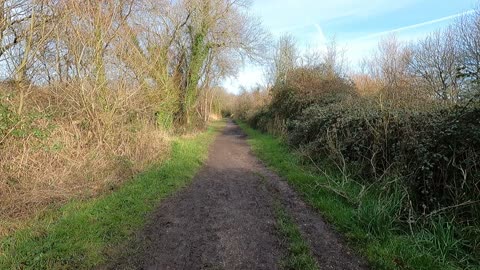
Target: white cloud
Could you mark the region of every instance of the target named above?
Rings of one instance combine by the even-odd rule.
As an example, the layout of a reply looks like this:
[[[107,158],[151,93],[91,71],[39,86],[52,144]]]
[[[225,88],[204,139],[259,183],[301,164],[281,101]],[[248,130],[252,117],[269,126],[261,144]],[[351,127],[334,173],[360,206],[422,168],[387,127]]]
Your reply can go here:
[[[263,20],[265,25],[276,35],[305,28],[312,25],[312,19],[316,22],[325,22],[348,17],[350,19],[356,17],[364,17],[396,10],[410,5],[419,0],[405,0],[392,2],[391,0],[365,0],[361,1],[355,0],[340,0],[330,1],[308,0],[286,0],[282,1],[276,0],[261,0],[253,2],[253,12],[259,15]]]
[[[317,31],[316,37],[314,42],[315,46],[321,49],[325,49],[327,41],[327,39],[325,35],[323,30],[318,23],[315,23],[313,24]]]
[[[471,14],[475,12],[475,10],[470,10],[468,11],[448,16],[443,17],[441,18],[428,21],[411,25],[385,31],[372,34],[366,36],[361,38],[362,39],[367,39],[384,36],[389,34],[396,33],[408,30],[410,30],[427,26],[454,19],[464,15]]]
[[[395,34],[399,41],[405,42],[414,41],[423,38],[428,34],[444,26],[452,20],[466,14],[470,14],[474,12],[473,10],[468,10],[468,11],[436,19],[414,24],[393,29],[376,33],[373,33],[359,38],[344,42],[344,46],[347,47],[347,51],[346,55],[351,64],[355,68],[357,68],[360,61],[372,54],[372,51],[377,47],[380,40],[384,37],[391,34]]]
[[[231,77],[224,80],[221,85],[231,93],[238,94],[242,88],[249,90],[253,88],[259,84],[265,84],[265,78],[264,73],[262,68],[257,66],[248,65],[242,69],[236,77]]]

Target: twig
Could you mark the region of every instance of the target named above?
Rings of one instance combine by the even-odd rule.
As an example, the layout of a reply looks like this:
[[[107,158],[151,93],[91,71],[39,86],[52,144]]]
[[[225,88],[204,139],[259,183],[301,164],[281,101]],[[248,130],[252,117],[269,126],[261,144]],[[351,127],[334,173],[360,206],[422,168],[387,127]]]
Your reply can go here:
[[[469,205],[473,204],[480,203],[480,200],[474,201],[470,201],[471,200],[455,205],[446,207],[433,211],[424,217],[427,218],[428,218],[438,214],[447,210],[448,210],[452,209]]]

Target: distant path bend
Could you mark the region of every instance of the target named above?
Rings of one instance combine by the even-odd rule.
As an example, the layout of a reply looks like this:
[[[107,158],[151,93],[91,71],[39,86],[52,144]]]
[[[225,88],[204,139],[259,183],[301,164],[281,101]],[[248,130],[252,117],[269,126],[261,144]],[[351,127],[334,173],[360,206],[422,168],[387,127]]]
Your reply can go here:
[[[121,259],[113,268],[162,269],[281,269],[280,262],[286,251],[276,228],[274,206],[275,200],[280,200],[287,211],[293,218],[302,232],[303,237],[307,240],[321,269],[367,269],[365,262],[350,251],[338,235],[322,219],[317,213],[305,204],[286,182],[264,166],[251,152],[244,133],[237,125],[229,121],[223,131],[216,139],[210,149],[207,162],[195,177],[192,184],[175,195],[163,201],[151,216],[148,223],[137,237],[138,249],[135,256]]]

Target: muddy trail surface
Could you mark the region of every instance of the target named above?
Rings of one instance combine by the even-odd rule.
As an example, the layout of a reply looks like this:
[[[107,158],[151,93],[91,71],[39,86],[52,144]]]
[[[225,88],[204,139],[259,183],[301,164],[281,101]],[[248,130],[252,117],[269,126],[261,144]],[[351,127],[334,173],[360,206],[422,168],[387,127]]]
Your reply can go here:
[[[279,233],[276,225],[275,206],[280,202],[299,228],[303,237],[310,246],[312,253],[321,269],[368,269],[366,263],[352,252],[337,233],[322,219],[320,215],[304,203],[285,181],[264,166],[252,153],[246,141],[246,136],[237,125],[229,121],[223,131],[216,139],[210,148],[208,160],[195,177],[191,185],[169,198],[163,201],[150,217],[143,230],[137,234],[133,250],[134,254],[125,255],[107,268],[118,269],[281,269],[283,260],[288,252],[285,241]]]

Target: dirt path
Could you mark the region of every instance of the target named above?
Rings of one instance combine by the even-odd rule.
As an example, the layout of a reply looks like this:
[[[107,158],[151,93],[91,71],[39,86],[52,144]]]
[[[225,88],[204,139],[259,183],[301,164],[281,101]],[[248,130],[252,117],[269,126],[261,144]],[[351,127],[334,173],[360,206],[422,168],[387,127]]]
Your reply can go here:
[[[241,129],[230,121],[222,133],[211,146],[207,162],[194,179],[191,185],[163,202],[151,217],[149,222],[137,238],[137,255],[123,258],[112,268],[159,269],[279,269],[281,259],[287,252],[276,229],[274,206],[275,200],[280,200],[289,214],[293,217],[312,249],[321,269],[366,269],[365,263],[350,252],[338,235],[322,220],[320,216],[302,202],[291,188],[275,174],[270,171],[252,154]]]

